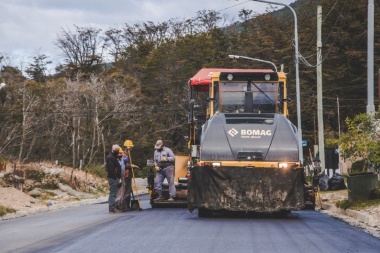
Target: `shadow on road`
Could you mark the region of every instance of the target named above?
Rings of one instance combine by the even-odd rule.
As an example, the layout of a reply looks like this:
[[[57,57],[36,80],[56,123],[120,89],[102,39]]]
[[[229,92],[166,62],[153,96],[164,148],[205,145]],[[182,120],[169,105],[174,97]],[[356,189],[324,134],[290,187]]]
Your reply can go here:
[[[228,211],[225,210],[221,211],[213,212],[212,215],[208,218],[237,218],[242,219],[240,218],[251,219],[286,219],[290,220],[295,219],[299,219],[298,215],[294,212],[287,211],[283,211],[270,213],[247,212],[243,211]],[[309,211],[312,212],[314,211]]]

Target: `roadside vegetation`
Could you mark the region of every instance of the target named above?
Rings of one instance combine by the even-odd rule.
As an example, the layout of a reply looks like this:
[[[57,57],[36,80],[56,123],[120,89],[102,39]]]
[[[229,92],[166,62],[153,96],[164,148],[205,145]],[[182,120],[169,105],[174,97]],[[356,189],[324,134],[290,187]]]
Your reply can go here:
[[[12,63],[12,52],[0,52],[0,83],[7,83],[0,91],[0,156],[12,161],[32,162],[46,160],[75,168],[82,168],[104,177],[101,166],[113,143],[123,144],[126,139],[132,140],[135,146],[132,152],[134,163],[141,168],[145,167],[147,159],[152,158],[154,142],[162,138],[175,153],[187,153],[188,118],[189,98],[188,80],[204,67],[239,68],[271,68],[261,63],[246,60],[230,61],[228,54],[247,56],[274,62],[278,68],[282,63],[289,80],[288,96],[294,101],[296,94],[294,60],[294,21],[292,13],[285,8],[277,11],[272,5],[265,14],[259,15],[250,9],[241,9],[237,14],[238,18],[229,18],[214,10],[201,10],[188,20],[177,18],[158,23],[147,21],[123,24],[120,28],[110,28],[103,31],[99,28],[75,26],[57,31],[57,38],[54,43],[63,55],[62,63],[56,63],[43,54],[31,55],[29,63],[16,64]],[[322,5],[325,13],[323,24],[323,79],[325,136],[329,139],[337,139],[340,131],[345,132],[347,126],[340,127],[339,118],[351,117],[366,110],[367,56],[366,34],[367,1],[297,0],[294,6],[297,13],[299,37],[301,98],[303,138],[310,143],[314,142],[315,129],[316,101],[315,47],[316,43],[317,4]],[[375,19],[375,41],[380,41],[380,14]],[[291,122],[296,122],[296,102],[290,102],[289,107]],[[380,68],[380,55],[375,53],[375,69]],[[54,74],[49,74],[50,66],[55,66]],[[340,103],[339,111],[336,102],[338,96]],[[137,173],[146,174],[146,168]]]
[[[341,208],[347,210],[345,209],[359,210],[367,208],[372,206],[376,206],[380,205],[380,199],[374,199],[363,201],[356,202],[350,203],[346,198],[345,200],[339,201],[336,204],[337,207]]]
[[[105,179],[107,178],[107,172],[104,166],[105,165],[89,165],[86,169],[85,167],[85,171],[89,173]]]
[[[368,172],[369,170],[376,171],[380,163],[380,143],[379,118],[378,114],[371,116],[365,113],[361,113],[354,116],[353,118],[347,117],[346,122],[347,128],[347,132],[342,134],[340,140],[340,149],[343,157],[353,162],[349,172],[350,174],[354,174]]]
[[[106,174],[105,170],[94,166],[88,167],[94,170],[90,172],[62,166],[56,166],[50,163],[32,163],[28,164],[24,164],[21,166],[16,166],[15,170],[2,171],[0,179],[0,187],[12,187],[20,188],[20,183],[15,184],[15,176],[22,177],[22,191],[37,199],[42,200],[53,199],[57,196],[57,192],[66,191],[71,195],[75,195],[77,193],[87,193],[97,195],[103,195],[107,190],[108,185],[105,179],[106,176],[100,177],[95,172]]]
[[[0,216],[3,216],[8,213],[14,213],[17,211],[14,209],[10,208],[0,205]]]

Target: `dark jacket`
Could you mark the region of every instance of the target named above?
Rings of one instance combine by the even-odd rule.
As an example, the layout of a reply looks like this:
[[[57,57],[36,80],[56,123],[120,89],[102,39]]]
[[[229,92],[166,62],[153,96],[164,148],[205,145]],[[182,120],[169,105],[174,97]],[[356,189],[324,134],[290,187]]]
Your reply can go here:
[[[107,171],[108,173],[107,178],[111,178],[116,179],[121,178],[121,166],[118,160],[117,159],[116,155],[113,154],[111,150],[106,159],[106,165]]]

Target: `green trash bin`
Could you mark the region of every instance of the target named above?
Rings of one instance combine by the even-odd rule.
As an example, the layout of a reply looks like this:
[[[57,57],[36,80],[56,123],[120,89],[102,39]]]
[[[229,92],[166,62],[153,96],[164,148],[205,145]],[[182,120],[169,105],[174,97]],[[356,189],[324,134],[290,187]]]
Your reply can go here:
[[[378,181],[378,179],[377,174],[373,173],[362,173],[358,174],[352,174],[348,175],[347,180],[348,195],[348,199],[350,203],[364,200],[368,200],[369,198],[370,191],[376,188]]]

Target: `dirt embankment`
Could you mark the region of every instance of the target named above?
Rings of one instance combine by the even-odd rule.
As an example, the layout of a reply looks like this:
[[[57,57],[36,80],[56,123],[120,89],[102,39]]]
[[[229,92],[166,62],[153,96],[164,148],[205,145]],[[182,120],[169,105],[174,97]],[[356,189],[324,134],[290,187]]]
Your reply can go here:
[[[97,199],[107,194],[108,189],[108,185],[106,180],[95,176],[80,170],[69,168],[70,167],[57,166],[47,163],[34,163],[21,166],[8,165],[5,171],[0,171],[0,205],[16,211],[17,212],[5,215],[1,219],[16,217],[38,212],[50,210],[55,206],[78,201],[83,200]]]

